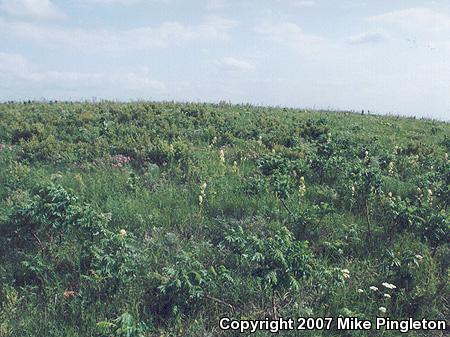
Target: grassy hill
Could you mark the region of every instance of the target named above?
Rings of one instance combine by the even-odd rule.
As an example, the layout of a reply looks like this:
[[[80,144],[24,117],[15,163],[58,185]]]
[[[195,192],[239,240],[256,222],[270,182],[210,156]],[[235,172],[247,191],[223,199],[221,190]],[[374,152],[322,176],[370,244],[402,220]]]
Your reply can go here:
[[[382,315],[393,319],[412,318],[444,319],[449,317],[449,247],[450,123],[406,118],[222,104],[186,104],[147,102],[127,104],[106,102],[98,103],[37,103],[0,105],[0,305],[0,336],[229,336],[235,334],[219,330],[219,317],[238,318],[352,316],[369,319]],[[347,336],[380,336],[382,331],[352,331]],[[310,331],[304,336],[329,336],[330,331]],[[432,332],[411,331],[408,336],[433,336]],[[383,336],[399,336],[397,331],[385,331]]]

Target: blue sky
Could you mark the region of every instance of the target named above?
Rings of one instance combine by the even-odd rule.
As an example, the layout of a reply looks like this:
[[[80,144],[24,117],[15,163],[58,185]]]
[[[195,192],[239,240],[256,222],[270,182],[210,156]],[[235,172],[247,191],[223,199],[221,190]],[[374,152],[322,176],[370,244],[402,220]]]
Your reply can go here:
[[[395,113],[450,120],[450,1],[386,0],[191,0],[0,0],[0,100],[19,99],[85,99],[96,98],[126,100],[142,99],[196,101],[225,101],[310,108],[369,110],[379,113]]]

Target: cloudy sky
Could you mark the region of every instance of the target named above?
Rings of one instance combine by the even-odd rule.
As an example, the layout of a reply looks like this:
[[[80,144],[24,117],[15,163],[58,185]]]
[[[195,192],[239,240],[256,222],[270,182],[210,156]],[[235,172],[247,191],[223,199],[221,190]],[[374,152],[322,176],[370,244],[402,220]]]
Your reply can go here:
[[[21,99],[84,99],[97,98],[127,100],[139,99],[197,101],[225,101],[310,108],[348,109],[431,117],[450,120],[450,1],[396,0],[101,0],[0,0],[0,100]]]

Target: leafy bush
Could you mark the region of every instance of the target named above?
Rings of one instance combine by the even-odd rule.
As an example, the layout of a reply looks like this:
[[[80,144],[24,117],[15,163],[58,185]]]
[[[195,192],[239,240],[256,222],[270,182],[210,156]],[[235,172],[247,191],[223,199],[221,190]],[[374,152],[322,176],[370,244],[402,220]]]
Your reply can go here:
[[[260,237],[247,233],[240,227],[233,229],[226,235],[224,244],[229,247],[230,250],[239,254],[241,259],[246,263],[252,276],[258,279],[262,289],[269,290],[272,294],[272,299],[273,313],[276,317],[277,313],[275,300],[276,292],[282,292],[282,298],[284,293],[289,291],[296,292],[300,291],[300,285],[302,280],[310,276],[312,269],[311,262],[311,253],[308,248],[308,242],[295,240],[291,232],[285,227],[283,227],[273,233],[268,233],[268,236]]]

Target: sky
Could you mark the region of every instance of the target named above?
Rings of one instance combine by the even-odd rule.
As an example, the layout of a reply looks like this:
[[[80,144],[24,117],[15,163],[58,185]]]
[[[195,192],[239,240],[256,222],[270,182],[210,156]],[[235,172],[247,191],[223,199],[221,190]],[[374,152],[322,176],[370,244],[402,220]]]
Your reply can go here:
[[[0,0],[0,100],[46,99],[71,100],[109,99],[116,100],[162,100],[245,103],[302,108],[344,110],[369,110],[375,113],[394,114],[450,120],[450,1],[394,0],[123,0]]]

